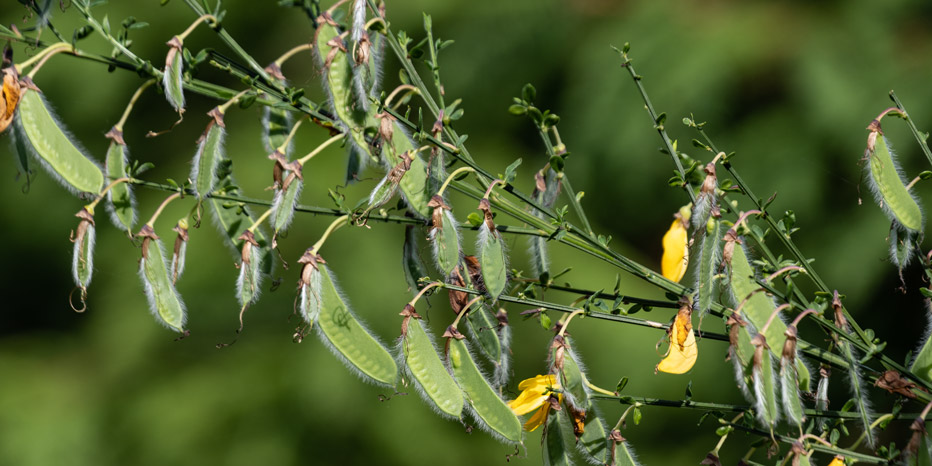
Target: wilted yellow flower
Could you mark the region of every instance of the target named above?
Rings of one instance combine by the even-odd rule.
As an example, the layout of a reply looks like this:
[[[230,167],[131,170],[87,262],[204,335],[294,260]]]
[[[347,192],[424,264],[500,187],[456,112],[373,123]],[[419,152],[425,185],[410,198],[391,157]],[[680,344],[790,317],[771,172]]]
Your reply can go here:
[[[533,431],[545,422],[551,407],[549,400],[556,393],[558,401],[562,401],[562,395],[555,392],[560,386],[555,375],[549,375],[538,375],[533,378],[523,380],[518,387],[522,391],[515,400],[510,401],[508,405],[516,415],[524,415],[536,409],[539,410],[524,424],[524,430]]]
[[[680,281],[684,275],[689,261],[687,224],[688,225],[690,210],[688,205],[680,210],[670,227],[662,239],[663,251],[661,270],[664,277],[676,282]]]
[[[691,307],[687,304],[680,309],[670,330],[670,346],[668,354],[656,367],[657,371],[675,374],[682,374],[690,370],[696,362],[698,355],[698,350],[691,322]]]

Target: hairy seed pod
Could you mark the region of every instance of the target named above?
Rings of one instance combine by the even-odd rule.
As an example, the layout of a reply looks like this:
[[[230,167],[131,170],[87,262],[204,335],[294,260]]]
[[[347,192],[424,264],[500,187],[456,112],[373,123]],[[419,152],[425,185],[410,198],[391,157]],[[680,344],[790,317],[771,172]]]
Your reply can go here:
[[[532,195],[536,202],[547,208],[552,208],[562,187],[561,178],[550,167],[546,167],[546,176],[543,169],[535,173],[535,188]],[[548,238],[534,235],[528,237],[532,273],[543,280],[549,279],[550,263],[549,265]],[[532,209],[535,216],[545,220],[545,215],[537,209]]]
[[[699,229],[707,231],[701,242],[698,264],[697,278],[695,287],[696,291],[696,302],[699,310],[703,316],[710,311],[712,305],[719,293],[719,282],[716,278],[720,270],[722,250],[721,242],[722,234],[720,221],[711,218],[705,227]]]
[[[692,211],[692,220],[694,231],[701,232],[705,228],[710,218],[717,218],[720,216],[717,196],[716,191],[718,187],[715,163],[709,163],[703,168],[706,175]]]
[[[500,234],[496,229],[491,212],[491,208],[488,199],[482,199],[478,207],[484,214],[484,221],[480,227],[477,242],[477,248],[482,272],[483,282],[489,295],[495,300],[501,295],[507,285],[507,257],[504,244]]]
[[[234,258],[240,258],[243,245],[240,237],[248,227],[254,224],[256,219],[245,205],[237,202],[221,200],[215,197],[207,197],[206,203],[212,219],[223,237],[224,241]],[[218,162],[216,186],[213,191],[232,196],[239,196],[239,189],[232,175],[232,161],[225,159]],[[254,230],[256,240],[261,246],[261,260],[260,271],[268,276],[274,268],[274,256],[271,248],[266,246],[271,244],[268,238],[261,228]]]
[[[457,419],[461,417],[465,401],[462,391],[445,367],[421,319],[403,311],[402,334],[398,341],[397,353],[398,362],[403,368],[405,378],[412,382],[420,395],[440,416]]]
[[[164,249],[161,241],[149,225],[144,225],[136,237],[142,237],[142,257],[139,270],[151,312],[158,322],[170,329],[179,332],[185,332],[186,315],[185,306],[171,280],[166,266]]]
[[[610,438],[613,447],[612,452],[612,460],[609,464],[616,466],[639,466],[635,454],[625,438],[621,434],[619,430],[612,430],[610,434]]]
[[[172,258],[170,264],[169,271],[172,283],[175,284],[182,274],[185,268],[186,250],[189,237],[188,232],[188,224],[186,218],[181,218],[173,229],[177,234],[174,244]]]
[[[216,185],[219,165],[224,156],[224,144],[225,131],[224,116],[219,107],[216,107],[207,114],[213,118],[198,141],[198,147],[192,165],[192,171],[190,177],[193,182],[195,193],[199,200],[203,200],[207,194],[211,193]]]
[[[312,294],[309,298],[309,303],[314,303],[305,315],[305,319],[310,323],[315,322],[316,333],[323,344],[349,369],[363,380],[384,387],[393,386],[397,375],[397,367],[390,353],[353,313],[346,299],[339,290],[324,260],[308,251],[309,259],[315,262],[316,268],[312,271],[307,270],[309,262],[304,262],[305,270],[302,271],[302,282],[307,278]]]
[[[903,227],[913,232],[922,233],[924,222],[923,214],[917,200],[906,188],[906,180],[884,135],[878,120],[874,120],[868,127],[870,132],[865,153],[871,175],[869,179],[869,185],[877,201],[881,206],[888,217]]]
[[[448,206],[441,197],[434,195],[429,205],[432,209],[431,224],[429,231],[429,237],[436,266],[446,276],[450,276],[459,263],[461,254],[460,249],[461,240],[456,221],[453,217]]]
[[[261,247],[257,241],[253,232],[247,229],[239,238],[243,243],[241,257],[241,261],[239,265],[239,273],[236,285],[237,291],[237,298],[243,309],[256,301],[261,293],[261,275],[259,266],[261,262]]]
[[[14,154],[18,172],[17,177],[21,175],[25,177],[26,184],[23,191],[28,191],[32,179],[34,174],[30,160],[30,147],[26,136],[21,125],[13,124],[11,129],[7,135],[10,141],[11,151]]]
[[[785,333],[786,339],[780,361],[779,375],[780,379],[781,400],[784,414],[789,421],[802,428],[802,424],[805,420],[804,409],[800,392],[798,388],[798,376],[795,364],[797,337],[798,331],[795,325],[789,325]]]
[[[366,127],[376,127],[374,119],[363,107],[357,104],[353,91],[352,66],[348,57],[347,46],[340,33],[339,26],[328,13],[324,12],[318,18],[315,40],[315,54],[322,73],[324,89],[329,97],[330,104],[341,127],[348,136],[350,152],[347,175],[347,181],[354,181],[371,158],[377,153],[366,138]]]
[[[897,267],[902,277],[902,271],[908,264],[913,255],[918,234],[903,227],[897,222],[893,222],[891,226],[889,237],[891,262]]]
[[[80,220],[78,227],[72,234],[71,240],[74,244],[74,248],[72,269],[73,277],[77,286],[81,289],[81,298],[83,303],[86,297],[86,290],[91,280],[93,271],[93,252],[96,236],[93,210],[86,207],[79,211],[76,215]]]
[[[748,388],[754,351],[754,347],[751,343],[751,332],[750,325],[742,318],[740,314],[732,314],[727,320],[726,325],[729,331],[729,346],[727,360],[732,361],[737,386],[748,401],[753,403],[754,399]]]
[[[85,151],[74,143],[69,135],[52,112],[39,90],[28,78],[24,78],[25,87],[14,124],[20,127],[16,130],[25,136],[25,141],[29,150],[55,179],[68,189],[75,193],[87,192],[98,193],[104,184],[104,176],[99,166],[87,156]]]
[[[107,194],[107,206],[110,216],[111,222],[116,226],[130,232],[135,225],[136,217],[136,204],[131,183],[120,183],[111,187]],[[112,180],[128,177],[128,150],[123,139],[121,131],[114,127],[106,135],[111,141],[107,153],[105,163],[105,170],[108,178]]]
[[[756,334],[752,340],[755,349],[753,362],[752,377],[755,401],[755,409],[758,419],[769,428],[773,429],[779,419],[779,409],[777,399],[777,384],[773,369],[773,359],[763,334]]]
[[[815,409],[824,411],[828,410],[829,404],[828,392],[831,373],[831,369],[830,366],[824,364],[819,367],[819,378],[816,389],[815,396]],[[823,431],[828,428],[828,420],[823,418],[818,421],[819,428]]]
[[[572,465],[571,453],[573,438],[573,431],[569,417],[564,409],[551,409],[547,416],[545,429],[542,440],[542,452],[543,464],[546,466],[567,466]]]
[[[261,120],[262,128],[262,140],[267,152],[271,153],[284,144],[294,125],[293,119],[289,110],[276,106],[270,106],[268,105],[263,107]],[[293,141],[288,141],[288,143],[284,148],[284,156],[287,157],[291,154],[293,147]],[[287,83],[281,81],[283,87],[287,87]]]
[[[276,187],[272,206],[273,244],[275,248],[275,237],[288,229],[294,217],[294,212],[298,202],[303,186],[303,181],[302,168],[300,164],[295,162],[287,163],[287,169],[281,172],[282,180],[280,185]],[[273,155],[281,154],[276,151]]]
[[[598,414],[592,401],[590,389],[586,382],[585,367],[580,357],[573,348],[571,339],[567,336],[556,335],[552,340],[549,355],[549,364],[556,373],[560,385],[563,389],[563,404],[572,423],[577,449],[592,464],[606,464],[610,458],[608,439],[609,432],[604,422]]]
[[[167,100],[176,111],[180,114],[184,112],[185,103],[182,74],[183,72],[183,53],[182,55],[183,44],[180,37],[176,36],[166,43],[169,47],[169,51],[166,57],[166,63],[163,72],[162,86]]]
[[[391,117],[386,114],[380,121],[384,122],[390,120],[393,127],[390,137],[384,139],[381,152],[383,164],[387,170],[397,166],[403,162],[406,158],[411,160],[407,164],[404,177],[399,179],[399,185],[407,210],[419,218],[428,218],[432,212],[430,204],[432,197],[427,164],[419,154],[413,142],[404,129]]]
[[[522,434],[521,423],[512,411],[493,388],[475,362],[468,345],[464,340],[455,338],[448,338],[447,342],[446,363],[452,375],[464,391],[468,409],[472,416],[480,426],[498,440],[508,444],[520,443]]]
[[[298,291],[300,303],[300,312],[303,318],[312,326],[317,322],[319,316],[322,303],[322,284],[319,270],[318,263],[324,263],[323,259],[313,253],[312,249],[308,248],[298,261],[302,266],[300,277],[298,284]]]
[[[861,362],[859,354],[850,341],[833,333],[834,341],[840,352],[848,364],[847,374],[852,395],[855,402],[865,435],[869,445],[874,449],[875,439],[871,426],[872,426],[873,413],[861,370]],[[841,311],[842,305],[837,291],[831,305],[835,310],[835,323],[838,328],[849,335],[853,335]]]
[[[398,189],[399,184],[411,166],[411,158],[402,155],[402,160],[392,168],[370,193],[368,206],[363,215],[388,203],[394,196]]]
[[[763,329],[776,307],[772,299],[759,290],[760,286],[755,279],[756,275],[755,269],[750,260],[748,254],[741,243],[732,248],[732,256],[730,262],[730,279],[729,290],[734,308],[741,306],[741,315],[757,329]],[[779,315],[773,320],[764,333],[771,351],[775,357],[779,358],[786,339],[785,333],[787,328],[786,324]],[[800,390],[809,391],[810,373],[804,362],[797,355],[796,364],[799,376]],[[740,240],[729,241],[727,234],[725,241],[734,244]]]

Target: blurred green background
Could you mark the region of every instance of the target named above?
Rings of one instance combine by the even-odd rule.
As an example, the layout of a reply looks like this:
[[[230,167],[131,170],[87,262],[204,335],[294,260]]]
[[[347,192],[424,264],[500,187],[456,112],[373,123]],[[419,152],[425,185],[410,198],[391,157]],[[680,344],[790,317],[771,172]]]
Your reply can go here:
[[[391,26],[421,39],[421,11],[431,14],[437,36],[456,41],[441,57],[447,101],[463,97],[466,114],[455,126],[479,162],[494,174],[520,156],[519,184],[529,192],[533,174],[547,159],[531,123],[506,112],[525,82],[536,84],[539,104],[561,115],[560,131],[571,153],[567,169],[597,232],[614,236],[613,247],[636,260],[659,268],[661,237],[686,196],[666,184],[673,170],[631,81],[610,46],[630,42],[635,67],[681,150],[706,162],[711,157],[688,144],[696,134],[678,122],[693,113],[723,150],[738,152],[733,163],[761,198],[777,193],[771,212],[795,211],[801,231],[795,237],[829,285],[847,295],[846,304],[862,326],[876,329],[895,359],[905,358],[922,334],[927,312],[917,291],[921,270],[914,265],[905,271],[906,294],[886,254],[889,223],[860,181],[867,123],[891,103],[886,94],[894,88],[922,129],[932,129],[931,4],[919,1],[747,2],[458,0],[389,2]],[[233,340],[236,327],[235,265],[212,225],[193,230],[187,270],[178,287],[188,306],[191,336],[180,342],[150,317],[136,272],[139,250],[101,215],[88,311],[78,315],[69,308],[71,245],[68,238],[82,204],[40,169],[25,195],[8,144],[2,143],[2,260],[0,344],[0,465],[342,464],[502,464],[512,450],[463,425],[438,418],[414,393],[380,401],[389,392],[360,383],[314,337],[293,344],[295,261],[319,236],[331,219],[301,214],[280,246],[291,268],[276,270],[282,284],[247,311],[245,331],[235,345],[218,350],[213,345]],[[742,403],[720,342],[700,342],[700,362],[687,376],[653,375],[660,332],[592,320],[576,320],[570,330],[596,384],[612,389],[622,376],[631,378],[624,394],[681,399],[690,381],[695,400]],[[389,344],[399,335],[400,311],[408,297],[401,267],[402,226],[371,223],[371,228],[342,229],[323,251],[358,314]],[[117,120],[141,79],[131,73],[60,55],[43,68],[36,81],[77,139],[100,161],[109,142],[102,136]],[[147,140],[146,131],[167,129],[176,119],[165,99],[150,89],[125,127],[131,158],[155,163],[146,180],[184,179],[213,101],[191,94],[184,122],[168,134]],[[717,441],[712,422],[696,428],[701,412],[647,407],[641,424],[622,431],[645,464],[697,464]],[[224,25],[261,64],[313,37],[309,21],[299,10],[276,7],[276,2],[229,1]],[[123,1],[95,9],[116,24],[130,14],[151,26],[132,33],[134,52],[160,66],[169,40],[195,18],[183,2]],[[259,137],[259,108],[228,111],[228,152],[246,196],[269,198],[270,167]],[[513,307],[515,382],[544,372],[548,334],[535,321],[522,321]],[[616,269],[556,244],[552,249],[553,269],[572,268],[561,280],[588,289],[613,288]],[[308,164],[302,204],[330,206],[326,193],[341,181],[346,156],[334,148]],[[892,120],[884,126],[910,177],[929,166],[904,123]],[[288,61],[283,72],[314,101],[323,101],[319,77],[309,53]],[[18,2],[4,0],[0,21],[26,29],[35,21]],[[211,48],[233,56],[210,30],[201,27],[185,43],[190,49]],[[173,222],[191,207],[191,200],[170,206],[156,230],[170,241]],[[53,24],[67,36],[81,24],[77,11],[54,8]],[[311,125],[299,132],[295,155],[307,153],[327,136]],[[738,434],[722,450],[724,463],[733,464],[744,454],[749,440]],[[148,218],[165,193],[139,189],[140,217]],[[509,459],[514,464],[539,464],[539,430],[527,436],[527,457]],[[513,268],[527,270],[525,239],[509,237]],[[428,314],[438,332],[453,319],[441,296]],[[623,275],[623,293],[659,297],[641,282]],[[236,88],[236,81],[204,64],[197,76]],[[833,377],[834,409],[849,396],[841,373]],[[904,424],[881,437],[903,446],[909,437]],[[111,48],[92,35],[79,46],[106,55]],[[607,402],[599,408],[612,425],[625,407]],[[374,185],[373,178],[344,191],[354,201]],[[878,412],[890,406],[893,397],[872,389]],[[397,64],[389,58],[385,88],[397,85]],[[457,217],[463,220],[475,202],[457,197]],[[666,322],[672,312],[657,310],[640,316]],[[568,303],[575,297],[548,291],[547,299]],[[15,45],[18,62],[36,51]],[[703,328],[721,332],[721,323],[707,318]],[[922,182],[916,188],[924,200],[932,193]]]

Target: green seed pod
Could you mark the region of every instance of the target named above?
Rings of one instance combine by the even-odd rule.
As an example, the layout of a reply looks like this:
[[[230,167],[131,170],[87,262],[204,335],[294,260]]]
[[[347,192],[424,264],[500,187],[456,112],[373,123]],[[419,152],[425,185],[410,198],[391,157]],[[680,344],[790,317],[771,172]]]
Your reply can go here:
[[[291,131],[294,124],[291,112],[283,107],[266,105],[262,109],[262,141],[268,154],[274,152],[286,142],[287,138]],[[288,141],[288,143],[284,148],[284,157],[289,157],[293,148],[293,141]],[[285,81],[280,81],[284,88],[288,85]]]
[[[429,188],[428,166],[419,154],[414,152],[418,150],[406,132],[397,122],[393,122],[394,128],[391,132],[391,137],[387,139],[390,143],[382,144],[382,160],[387,169],[398,166],[406,157],[410,160],[403,177],[399,178],[398,184],[408,210],[419,218],[429,218],[432,211],[430,204],[432,197],[432,192]],[[387,116],[383,118],[391,118]]]
[[[408,224],[405,229],[405,240],[403,248],[403,258],[402,263],[406,282],[409,290],[413,295],[417,294],[420,288],[419,280],[424,277],[429,277],[430,275],[423,263],[421,259],[418,238],[423,236],[423,229]]]
[[[134,226],[136,219],[136,208],[135,197],[132,191],[132,186],[128,183],[120,183],[111,187],[107,194],[107,208],[110,215],[111,222],[116,226],[130,232]],[[109,179],[113,180],[128,177],[128,152],[122,137],[122,133],[114,128],[107,135],[111,140],[107,153],[105,163],[105,170]]]
[[[370,211],[378,208],[384,205],[390,201],[398,190],[399,184],[407,172],[411,165],[411,159],[404,157],[404,159],[394,166],[376,186],[369,195],[368,206],[362,216],[367,215]]]
[[[273,206],[272,221],[275,237],[287,230],[294,216],[294,212],[303,187],[303,181],[297,171],[286,171],[282,189],[276,189],[273,201]]]
[[[829,402],[828,392],[830,379],[831,370],[829,366],[823,364],[819,369],[820,377],[818,381],[815,396],[815,409],[823,411],[828,410]],[[817,424],[820,430],[825,430],[828,426],[828,420],[824,418],[820,418]]]
[[[301,316],[312,326],[316,323],[320,314],[322,303],[322,284],[321,275],[317,264],[323,262],[323,259],[313,253],[309,248],[298,261],[302,266],[298,287],[300,312]]]
[[[216,226],[220,231],[226,243],[234,258],[240,258],[243,244],[240,237],[248,227],[254,224],[256,219],[245,205],[238,203],[222,200],[215,197],[207,197],[206,203]],[[232,176],[232,161],[224,159],[218,163],[216,186],[214,190],[219,193],[234,196],[239,195],[239,190]],[[255,238],[261,247],[261,258],[260,271],[266,275],[271,274],[274,264],[274,256],[267,236],[261,228],[254,231]]]
[[[757,334],[752,340],[755,349],[752,373],[752,382],[754,391],[755,403],[754,408],[759,420],[770,429],[774,427],[779,419],[779,408],[777,400],[777,384],[773,369],[773,356],[767,350],[768,346],[762,334]]]
[[[848,378],[853,400],[855,401],[861,422],[869,445],[874,449],[875,439],[871,427],[872,423],[873,413],[867,393],[860,367],[860,357],[858,353],[846,339],[836,337],[835,342],[841,354],[845,359],[849,366],[846,371]]]
[[[487,431],[495,438],[505,443],[512,444],[520,443],[522,432],[521,423],[512,411],[491,386],[475,362],[465,341],[455,338],[448,338],[447,363],[453,376],[465,392],[467,404],[470,412],[480,427]]]
[[[728,318],[726,325],[729,331],[729,337],[730,345],[728,351],[728,360],[732,361],[737,386],[748,401],[753,402],[754,398],[751,394],[748,388],[748,384],[751,378],[751,364],[754,353],[754,348],[751,342],[751,330],[750,325],[739,315],[733,315]]]
[[[471,309],[466,318],[468,332],[472,340],[480,349],[481,353],[491,361],[496,367],[501,364],[502,358],[502,347],[496,332],[498,325],[498,321],[492,313],[491,309],[485,304],[479,305],[477,304]],[[496,386],[501,386],[501,384],[496,383]]]
[[[352,311],[347,301],[337,287],[328,268],[321,259],[317,261],[315,274],[320,277],[310,279],[312,289],[315,282],[319,279],[319,288],[312,300],[317,299],[319,306],[316,317],[316,332],[322,342],[353,372],[365,381],[387,387],[394,385],[397,374],[397,367],[391,355],[378,339],[361,323]],[[308,323],[313,323],[312,316],[307,314]]]
[[[721,262],[722,247],[721,242],[722,234],[720,221],[712,218],[708,223],[707,233],[702,239],[698,264],[697,281],[695,286],[697,309],[704,315],[710,310],[715,298],[719,293],[719,284],[716,278]]]
[[[892,223],[889,236],[890,248],[890,254],[891,260],[898,269],[901,274],[903,270],[908,264],[913,255],[918,234],[902,227],[896,222]]]
[[[73,262],[72,267],[73,277],[77,286],[81,289],[81,298],[83,303],[86,297],[86,290],[91,280],[93,271],[93,251],[95,243],[95,225],[92,211],[85,207],[75,215],[81,219],[78,227],[72,234],[71,240],[74,244]]]
[[[585,368],[578,354],[573,350],[572,343],[569,337],[558,335],[552,340],[550,354],[550,365],[557,374],[559,382],[563,391],[563,402],[569,418],[573,421],[573,431],[575,435],[577,448],[591,463],[606,464],[610,459],[610,451],[608,441],[609,431],[591,403],[590,390],[586,383]]]
[[[216,185],[219,164],[224,158],[224,149],[223,145],[225,134],[223,115],[218,106],[207,114],[213,118],[198,141],[198,147],[192,165],[192,171],[190,177],[193,182],[195,193],[199,200],[203,200],[207,194],[211,193]]]
[[[802,430],[802,424],[805,420],[804,409],[800,392],[798,388],[798,379],[795,362],[797,335],[798,331],[795,325],[790,325],[786,332],[786,340],[780,362],[779,376],[780,380],[781,400],[784,414],[789,421],[795,424]]]
[[[435,347],[422,322],[419,318],[403,314],[405,317],[402,324],[402,336],[398,341],[397,355],[399,364],[404,368],[405,377],[412,382],[423,399],[441,416],[459,419],[462,413],[465,401],[462,391],[445,367],[438,354]]]
[[[365,30],[366,18],[366,0],[355,0],[353,6],[353,18],[351,39],[353,44],[351,56],[353,57],[352,63],[353,71],[354,88],[357,100],[362,106],[368,106],[368,98],[376,97],[381,77],[382,57],[384,46],[384,41],[379,33],[371,34]]]
[[[717,196],[716,191],[718,187],[716,171],[716,165],[714,162],[708,164],[704,167],[705,177],[693,208],[691,218],[694,230],[698,232],[703,231],[712,218],[717,218],[720,216]],[[704,312],[706,308],[701,308]],[[709,230],[709,234],[713,233]]]
[[[433,196],[430,206],[433,210],[431,226],[429,232],[429,237],[436,265],[446,276],[450,276],[461,260],[460,245],[461,241],[456,221],[451,214],[450,209],[439,196]]]
[[[613,447],[612,454],[612,460],[610,464],[614,466],[640,466],[633,451],[633,450],[618,430],[613,430],[610,435]]]
[[[151,311],[158,321],[171,330],[183,333],[186,320],[185,306],[171,281],[164,259],[165,255],[162,243],[149,225],[145,225],[137,235],[143,238],[142,247],[142,258],[139,271]]]
[[[355,180],[359,172],[364,169],[369,159],[374,159],[374,151],[366,137],[366,128],[374,128],[378,125],[364,107],[356,104],[353,89],[352,67],[347,55],[347,47],[340,34],[339,26],[328,13],[324,12],[318,18],[318,24],[315,37],[315,54],[322,73],[324,88],[329,98],[330,105],[342,128],[349,137],[350,145],[350,158],[348,166],[347,181]]]
[[[923,214],[917,200],[906,188],[906,181],[900,168],[882,132],[879,121],[874,120],[868,128],[871,132],[868,139],[866,154],[871,175],[868,183],[877,201],[889,218],[914,233],[922,233],[924,222]]]
[[[561,189],[561,179],[554,170],[547,168],[545,176],[542,169],[535,174],[535,188],[532,195],[537,203],[548,208],[552,208]],[[550,267],[548,245],[548,237],[528,236],[532,273],[537,277],[549,276]],[[545,215],[537,209],[533,209],[533,213],[537,218],[546,219]]]
[[[85,151],[74,143],[58,121],[38,89],[31,82],[27,81],[28,89],[23,95],[19,105],[18,115],[13,123],[19,127],[15,130],[25,136],[24,141],[29,150],[55,179],[68,189],[75,193],[83,192],[98,193],[104,185],[104,176],[98,165],[85,155]]]
[[[754,279],[756,274],[743,245],[739,244],[732,249],[729,291],[735,308],[739,306],[744,302],[740,312],[745,319],[757,329],[764,328],[775,308],[774,302],[762,292],[756,291],[761,287]],[[773,320],[764,333],[767,342],[774,356],[779,358],[786,339],[785,334],[787,327],[786,323],[779,317]],[[796,364],[799,376],[800,390],[809,391],[810,373],[801,358],[797,355]]]
[[[507,382],[510,376],[510,328],[508,324],[507,314],[503,310],[496,316],[486,302],[476,303],[466,316],[467,328],[471,343],[492,363],[494,370],[492,380],[493,385],[500,390]],[[452,277],[456,278],[455,282],[462,277],[462,283],[453,283],[462,286],[480,291],[485,290],[482,281],[481,267],[478,260],[475,256],[464,256],[460,266]],[[468,294],[451,291],[451,305],[458,314],[468,301]],[[460,274],[459,270],[465,270],[466,274]],[[454,297],[459,299],[454,303]]]
[[[257,300],[261,292],[261,275],[259,267],[261,260],[261,248],[259,244],[256,240],[253,232],[246,230],[239,238],[243,243],[238,277],[236,285],[237,293],[237,298],[240,304],[244,309]]]
[[[547,417],[545,429],[542,441],[542,457],[544,466],[567,466],[572,465],[571,455],[572,429],[566,410],[557,410],[551,409]]]
[[[491,297],[496,300],[504,290],[507,283],[507,257],[502,239],[493,222],[489,204],[487,199],[483,199],[480,203],[480,209],[485,212],[485,220],[479,230],[477,245],[484,284]]]
[[[172,258],[170,264],[169,271],[172,283],[175,284],[182,274],[185,267],[186,251],[187,243],[189,238],[188,231],[188,224],[186,218],[181,218],[173,229],[177,234],[174,245]]]
[[[184,112],[185,102],[182,77],[183,69],[183,56],[182,52],[183,44],[181,39],[176,35],[166,44],[170,47],[166,59],[166,63],[163,73],[163,78],[162,85],[166,98],[173,108],[180,114]]]

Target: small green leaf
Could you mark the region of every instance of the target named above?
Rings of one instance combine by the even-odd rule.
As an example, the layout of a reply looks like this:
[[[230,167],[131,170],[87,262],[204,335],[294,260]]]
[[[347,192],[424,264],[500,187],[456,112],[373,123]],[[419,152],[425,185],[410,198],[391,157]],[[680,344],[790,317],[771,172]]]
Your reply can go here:
[[[512,184],[516,176],[516,169],[520,166],[522,162],[522,158],[518,158],[507,167],[505,172],[504,181],[508,184]]]
[[[629,381],[628,376],[627,378],[626,376],[621,378],[616,386],[616,393],[619,393],[625,388]]]
[[[542,327],[546,330],[550,330],[552,326],[552,322],[548,315],[544,313],[540,313],[540,323]]]
[[[522,98],[528,103],[533,103],[536,97],[536,88],[531,84],[529,83],[524,85],[521,92],[522,94]]]

